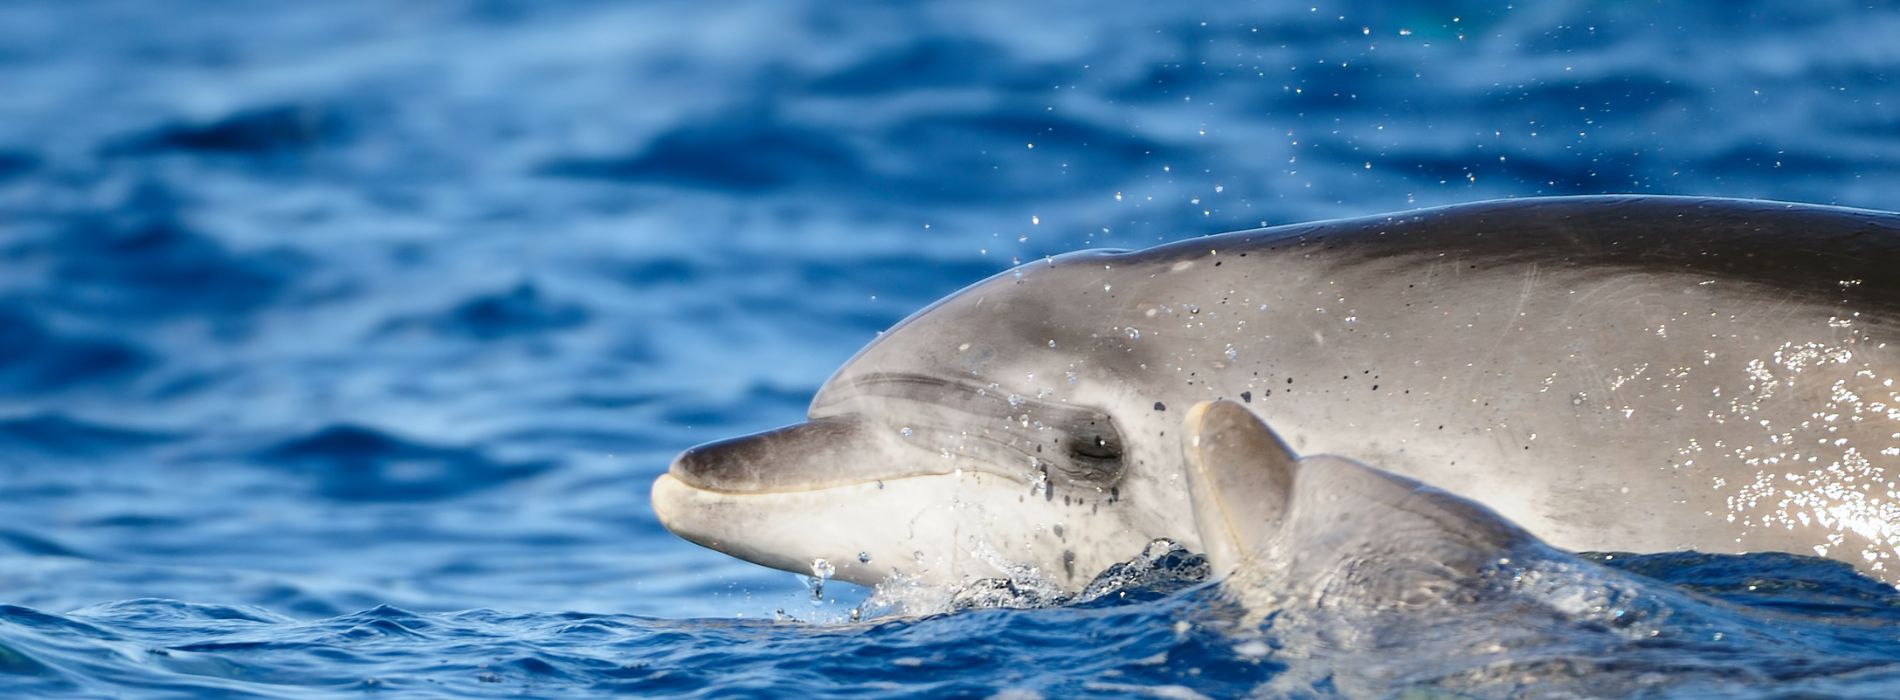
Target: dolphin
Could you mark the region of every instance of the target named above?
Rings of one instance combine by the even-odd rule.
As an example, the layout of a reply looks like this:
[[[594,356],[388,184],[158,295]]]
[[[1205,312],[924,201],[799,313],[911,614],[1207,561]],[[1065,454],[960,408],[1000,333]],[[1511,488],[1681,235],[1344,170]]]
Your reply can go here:
[[[1084,251],[1032,262],[973,285],[909,317],[864,348],[819,389],[802,424],[699,446],[681,453],[652,487],[653,510],[667,528],[689,540],[762,565],[870,584],[896,576],[931,584],[1032,575],[1072,591],[1158,537],[1200,548],[1180,444],[1181,412],[1202,400],[1229,399],[1270,422],[1292,450],[1352,455],[1396,474],[1467,495],[1554,546],[1577,551],[1787,551],[1836,558],[1888,583],[1900,582],[1900,347],[1900,215],[1842,208],[1707,198],[1601,196],[1506,200],[1185,239],[1141,251]]]

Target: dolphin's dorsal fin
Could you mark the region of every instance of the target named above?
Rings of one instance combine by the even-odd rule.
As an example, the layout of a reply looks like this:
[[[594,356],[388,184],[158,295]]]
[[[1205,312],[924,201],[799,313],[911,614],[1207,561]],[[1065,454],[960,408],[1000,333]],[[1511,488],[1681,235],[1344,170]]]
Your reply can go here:
[[[1244,560],[1274,536],[1286,516],[1298,466],[1298,456],[1258,418],[1238,404],[1224,400],[1199,403],[1186,416],[1183,442],[1189,489],[1196,522],[1213,575],[1219,578],[1233,572]]]
[[[1532,536],[1481,504],[1407,478],[1337,456],[1298,457],[1260,418],[1235,403],[1216,401],[1197,404],[1186,417],[1183,446],[1195,520],[1213,576],[1221,579],[1242,571],[1282,577],[1279,586],[1318,585],[1374,600],[1406,603],[1430,599],[1447,585],[1507,557],[1514,547],[1542,545]],[[1339,571],[1354,571],[1354,576],[1336,576]]]

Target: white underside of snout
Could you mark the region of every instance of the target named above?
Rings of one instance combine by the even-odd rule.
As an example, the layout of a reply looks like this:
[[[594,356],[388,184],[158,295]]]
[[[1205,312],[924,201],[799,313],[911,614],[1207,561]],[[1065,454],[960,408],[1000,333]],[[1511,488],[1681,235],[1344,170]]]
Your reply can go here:
[[[809,575],[820,558],[834,568],[837,579],[871,586],[897,575],[927,585],[951,585],[985,577],[1041,578],[1073,591],[1106,567],[1134,555],[1150,538],[1122,527],[1112,504],[1087,504],[1046,498],[1017,481],[973,471],[917,476],[801,491],[734,493],[698,489],[668,474],[659,478],[651,489],[654,512],[668,529],[690,541],[753,563]]]

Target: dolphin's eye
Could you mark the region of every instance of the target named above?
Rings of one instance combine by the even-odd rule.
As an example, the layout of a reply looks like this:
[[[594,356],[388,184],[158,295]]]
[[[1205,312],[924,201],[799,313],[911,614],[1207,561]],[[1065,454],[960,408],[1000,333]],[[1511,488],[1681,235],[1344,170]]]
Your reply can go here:
[[[1099,489],[1111,487],[1120,480],[1124,470],[1124,443],[1113,423],[1107,416],[1098,413],[1081,418],[1072,424],[1066,435],[1066,459],[1053,460],[1054,472],[1070,483],[1092,486]]]
[[[1090,421],[1077,427],[1072,433],[1072,438],[1068,447],[1073,456],[1086,461],[1117,460],[1122,456],[1123,448],[1119,435],[1112,425],[1099,421]]]

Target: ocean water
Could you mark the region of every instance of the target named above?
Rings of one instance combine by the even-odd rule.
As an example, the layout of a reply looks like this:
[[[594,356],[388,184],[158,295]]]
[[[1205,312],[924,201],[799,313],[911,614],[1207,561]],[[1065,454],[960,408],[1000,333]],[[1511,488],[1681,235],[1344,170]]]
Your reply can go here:
[[[577,694],[1069,696],[1351,695],[1444,690],[1484,695],[1757,694],[1900,695],[1900,595],[1830,563],[1791,556],[1598,555],[1694,604],[1615,612],[1615,622],[1541,628],[1540,654],[1494,657],[1445,653],[1498,632],[1496,620],[1447,620],[1439,632],[1317,656],[1235,632],[1233,612],[1183,553],[1130,545],[1131,566],[1085,599],[1051,607],[1023,590],[956,600],[818,582],[736,561],[673,538],[651,516],[646,488],[682,447],[796,421],[819,382],[877,332],[934,299],[1018,262],[1085,247],[1135,247],[1227,230],[1502,197],[1619,192],[1721,195],[1900,209],[1900,11],[1851,3],[1225,3],[974,3],[349,1],[283,4],[18,0],[0,9],[0,695],[573,695]],[[1274,622],[1337,629],[1349,619]]]

